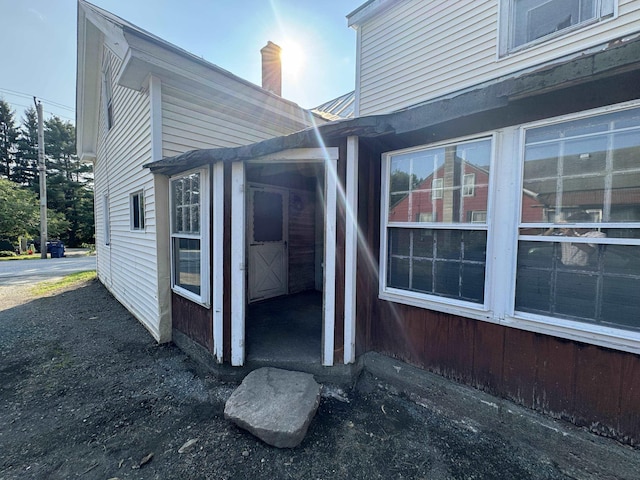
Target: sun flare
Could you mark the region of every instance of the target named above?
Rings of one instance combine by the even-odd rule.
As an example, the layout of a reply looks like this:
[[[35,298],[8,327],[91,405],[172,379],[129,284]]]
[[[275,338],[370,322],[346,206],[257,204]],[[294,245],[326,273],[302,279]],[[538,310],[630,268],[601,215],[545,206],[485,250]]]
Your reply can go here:
[[[281,46],[281,57],[283,74],[291,78],[296,79],[304,67],[305,57],[303,49],[296,43],[292,41],[285,41]]]

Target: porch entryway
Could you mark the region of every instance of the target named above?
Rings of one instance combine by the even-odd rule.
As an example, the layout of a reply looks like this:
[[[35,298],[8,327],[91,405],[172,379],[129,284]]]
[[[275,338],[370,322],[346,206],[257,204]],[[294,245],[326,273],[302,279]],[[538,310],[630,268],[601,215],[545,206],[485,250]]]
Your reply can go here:
[[[248,163],[245,170],[247,203],[246,220],[248,274],[247,279],[247,297],[248,305],[245,316],[245,336],[246,360],[250,362],[295,362],[320,364],[322,343],[322,267],[324,220],[322,204],[324,185],[324,169],[322,163]]]
[[[250,304],[247,311],[246,332],[247,361],[259,364],[276,363],[283,365],[288,363],[305,364],[321,364],[322,312],[322,292],[311,290],[291,295],[283,296]]]

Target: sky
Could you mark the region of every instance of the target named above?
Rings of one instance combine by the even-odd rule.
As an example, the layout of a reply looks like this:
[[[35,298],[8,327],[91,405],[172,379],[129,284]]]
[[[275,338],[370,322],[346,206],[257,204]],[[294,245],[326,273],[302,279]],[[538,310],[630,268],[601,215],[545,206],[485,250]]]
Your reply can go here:
[[[353,90],[355,82],[355,31],[347,26],[346,15],[360,6],[366,0],[93,0],[92,3],[169,42],[256,84],[261,85],[260,49],[270,40],[292,54],[284,58],[282,96],[306,108],[311,108]],[[75,121],[77,6],[76,0],[0,0],[0,43],[3,47],[0,57],[0,98],[8,102],[15,111],[16,122],[22,121],[24,110],[33,105],[33,95],[42,100],[46,119],[55,114],[63,120]]]

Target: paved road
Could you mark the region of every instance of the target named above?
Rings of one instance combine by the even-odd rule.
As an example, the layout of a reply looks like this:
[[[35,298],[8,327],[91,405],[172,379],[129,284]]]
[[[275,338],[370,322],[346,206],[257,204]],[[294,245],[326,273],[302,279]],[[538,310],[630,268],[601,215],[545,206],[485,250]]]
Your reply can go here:
[[[30,260],[18,261],[6,261],[0,262],[0,286],[6,286],[30,284],[61,277],[73,273],[81,271],[91,270],[96,268],[96,256],[69,256],[71,257]]]

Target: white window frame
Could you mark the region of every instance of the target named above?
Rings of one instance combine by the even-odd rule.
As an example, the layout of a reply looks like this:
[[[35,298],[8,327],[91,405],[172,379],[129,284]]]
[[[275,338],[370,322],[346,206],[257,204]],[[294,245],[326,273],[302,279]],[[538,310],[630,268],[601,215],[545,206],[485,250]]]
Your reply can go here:
[[[514,5],[517,0],[500,0],[498,46],[498,56],[501,57],[514,53],[519,52],[552,40],[584,29],[600,23],[604,21],[608,21],[617,17],[618,13],[618,0],[593,0],[596,4],[595,8],[597,13],[594,17],[524,43],[515,46],[513,37],[515,27],[513,17],[515,13]],[[547,3],[554,0],[547,0]]]
[[[145,201],[144,190],[140,189],[130,194],[129,202],[130,206],[130,230],[138,232],[145,230]],[[135,200],[136,196],[138,199],[138,224],[136,227],[135,220]]]
[[[434,178],[431,185],[432,193],[432,199],[434,200],[443,198],[444,190],[444,178]],[[399,153],[397,152],[389,152],[392,153]]]
[[[383,154],[381,198],[379,298],[393,302],[456,315],[529,331],[633,353],[640,354],[640,332],[598,324],[515,311],[515,294],[517,259],[522,196],[524,144],[526,130],[633,108],[640,108],[640,100],[620,104],[506,128],[495,131],[489,188],[489,200],[487,206],[487,255],[485,289],[485,305],[468,304],[455,300],[396,289],[386,288],[388,208],[389,198],[387,178],[389,174],[390,161],[384,161],[386,155],[400,153],[390,152]],[[624,244],[640,244],[640,239],[633,240],[625,239]],[[629,228],[640,228],[640,222],[627,224]],[[450,144],[459,142],[465,139],[453,139],[443,143]],[[424,149],[426,145],[415,149],[408,149],[401,152]],[[490,136],[486,134],[473,137],[480,138]],[[533,223],[526,227],[535,227]],[[614,238],[607,242],[616,242]]]
[[[210,183],[209,168],[192,170],[170,177],[169,182],[170,248],[171,282],[172,291],[188,299],[210,309],[210,202]],[[200,202],[199,209],[200,215],[199,222],[200,230],[199,234],[174,233],[173,196],[173,181],[189,176],[195,173],[200,174]],[[175,280],[176,274],[174,257],[175,259],[174,238],[191,238],[200,240],[200,291],[199,295],[176,284]]]
[[[399,225],[388,221],[389,203],[389,184],[387,180],[391,174],[391,157],[395,155],[486,139],[491,141],[490,171],[494,170],[493,166],[496,155],[496,136],[492,133],[485,133],[477,135],[457,138],[446,141],[401,150],[383,153],[381,184],[380,260],[379,277],[379,298],[393,302],[483,320],[491,320],[492,316],[489,307],[489,286],[491,282],[491,271],[489,258],[493,258],[489,248],[492,243],[491,218],[491,209],[494,181],[493,176],[489,176],[489,182],[487,206],[487,221],[485,226],[469,223],[447,224],[445,230],[485,230],[487,234],[487,246],[485,270],[484,299],[483,304],[423,293],[405,290],[387,286],[388,238],[387,234],[388,228],[396,227],[405,228],[416,228],[410,223]],[[421,227],[436,227],[443,230],[443,225],[440,221],[431,223],[422,223]]]
[[[462,197],[473,197],[475,194],[475,181],[476,177],[475,173],[469,173],[463,175],[462,190]],[[472,181],[467,182],[468,178]]]
[[[109,203],[109,196],[105,193],[102,200],[103,206],[103,216],[104,238],[104,244],[109,247],[110,243],[110,226]]]
[[[114,124],[113,111],[113,82],[111,66],[109,62],[110,57],[105,50],[105,53],[103,59],[102,74],[103,102],[103,106],[105,118],[105,124],[107,128],[107,131],[110,131]]]

